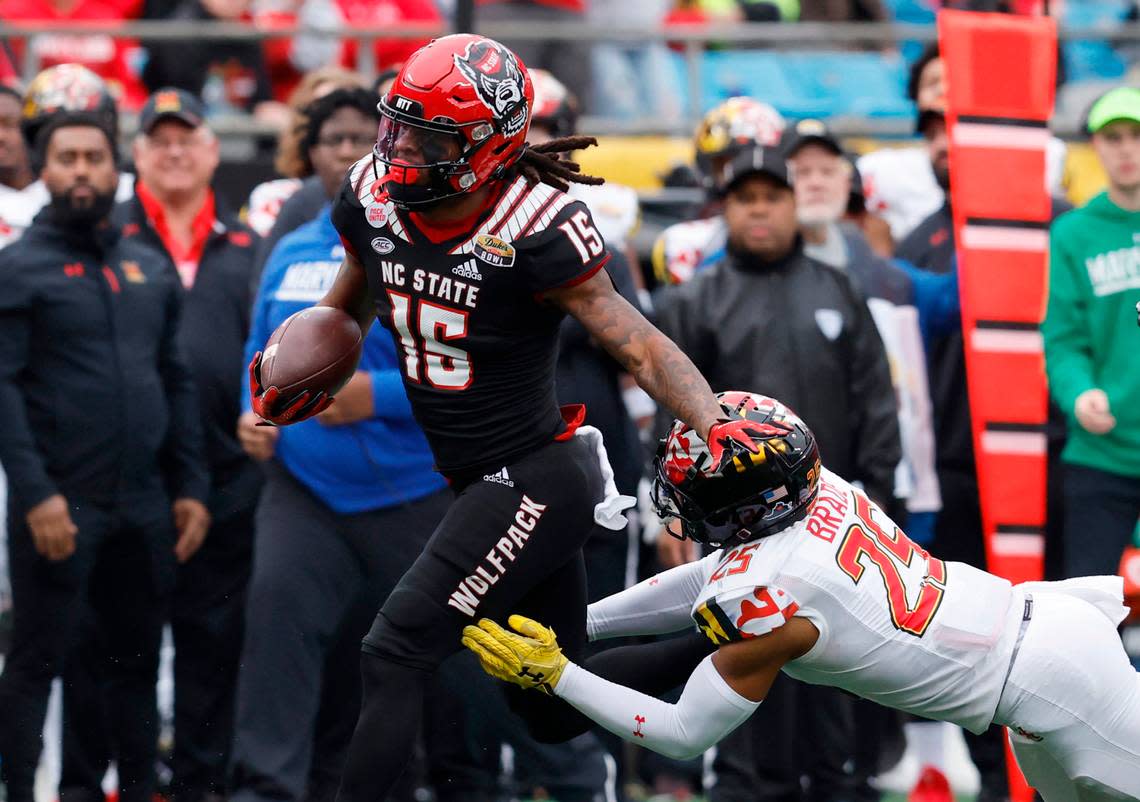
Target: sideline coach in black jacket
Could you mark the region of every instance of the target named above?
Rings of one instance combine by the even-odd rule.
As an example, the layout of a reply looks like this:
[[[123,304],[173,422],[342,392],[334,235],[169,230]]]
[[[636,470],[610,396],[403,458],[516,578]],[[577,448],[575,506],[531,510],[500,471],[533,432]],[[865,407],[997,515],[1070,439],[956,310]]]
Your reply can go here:
[[[210,520],[203,502],[208,491],[195,387],[177,346],[182,289],[164,256],[134,238],[124,239],[108,221],[118,177],[112,124],[103,114],[62,110],[44,116],[29,138],[51,201],[20,240],[0,253],[0,458],[9,476],[8,527],[14,611],[12,647],[0,680],[0,760],[10,802],[31,802],[50,681],[63,670],[78,618],[90,611],[108,655],[107,703],[123,802],[149,802],[153,793],[157,727],[155,684],[165,606],[173,585],[176,553],[199,545]],[[80,96],[88,87],[72,82],[65,91],[45,92],[43,98],[66,98],[85,110],[102,108],[99,84],[89,102]],[[37,81],[32,83],[26,108],[35,112]]]
[[[798,228],[792,179],[782,151],[757,147],[739,154],[728,166],[725,175],[727,250],[723,260],[682,285],[663,290],[657,304],[658,324],[691,358],[715,391],[734,389],[755,391],[778,398],[797,411],[817,435],[822,458],[840,474],[862,483],[869,496],[883,503],[891,500],[895,470],[901,456],[896,405],[886,354],[867,305],[847,274],[805,255]],[[721,743],[712,769],[718,778],[708,797],[713,802],[767,802],[801,796],[801,776],[808,776],[813,799],[855,799],[866,778],[846,770],[857,746],[852,699],[834,689],[806,685],[781,676],[756,714]],[[682,543],[663,534],[662,547]],[[778,743],[770,735],[782,733]]]

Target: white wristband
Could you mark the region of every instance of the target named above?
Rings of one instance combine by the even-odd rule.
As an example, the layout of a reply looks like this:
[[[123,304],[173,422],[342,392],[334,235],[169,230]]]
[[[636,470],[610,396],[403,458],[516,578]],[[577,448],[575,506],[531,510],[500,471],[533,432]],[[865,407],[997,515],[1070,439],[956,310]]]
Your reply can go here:
[[[701,662],[690,677],[677,703],[671,704],[601,678],[572,663],[567,666],[554,690],[556,695],[608,730],[628,741],[675,759],[687,759],[700,755],[742,724],[760,704],[744,698],[728,686],[715,667],[711,655]]]

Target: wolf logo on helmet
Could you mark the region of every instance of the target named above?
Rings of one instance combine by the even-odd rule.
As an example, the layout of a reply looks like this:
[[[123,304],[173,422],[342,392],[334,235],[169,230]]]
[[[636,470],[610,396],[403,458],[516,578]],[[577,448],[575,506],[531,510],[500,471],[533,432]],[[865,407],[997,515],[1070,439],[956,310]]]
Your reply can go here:
[[[505,136],[510,137],[522,130],[527,121],[528,111],[525,100],[523,75],[515,56],[503,46],[492,40],[483,38],[469,42],[463,54],[454,55],[454,64],[470,81],[480,101],[493,111]]]

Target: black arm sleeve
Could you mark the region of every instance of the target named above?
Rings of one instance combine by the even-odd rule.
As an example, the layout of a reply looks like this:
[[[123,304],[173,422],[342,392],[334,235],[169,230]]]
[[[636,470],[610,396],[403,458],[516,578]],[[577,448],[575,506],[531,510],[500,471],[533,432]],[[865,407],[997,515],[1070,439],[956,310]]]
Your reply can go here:
[[[38,450],[29,422],[24,396],[20,386],[20,378],[30,359],[33,294],[22,271],[8,260],[0,260],[0,422],[0,462],[4,467],[14,495],[24,508],[30,508],[59,491],[47,473],[43,457]]]
[[[862,481],[868,495],[885,504],[892,498],[895,472],[901,458],[901,443],[898,425],[897,402],[885,349],[867,304],[850,283],[845,283],[853,312],[851,337],[852,351],[849,398],[853,400],[850,428],[855,474],[849,479]]]
[[[172,283],[167,305],[167,315],[159,351],[159,371],[170,412],[170,426],[163,448],[163,464],[167,472],[167,483],[173,498],[193,498],[206,503],[209,497],[210,479],[205,460],[200,408],[196,389],[192,375],[179,346],[178,331],[181,315],[182,296],[180,288]]]

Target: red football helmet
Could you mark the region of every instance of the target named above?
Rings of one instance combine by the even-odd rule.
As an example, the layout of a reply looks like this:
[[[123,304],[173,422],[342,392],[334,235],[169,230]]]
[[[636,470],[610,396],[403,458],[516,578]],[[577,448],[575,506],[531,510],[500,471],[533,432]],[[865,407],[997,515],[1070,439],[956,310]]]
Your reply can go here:
[[[409,57],[378,107],[382,115],[375,152],[376,159],[387,166],[383,189],[398,208],[420,207],[473,190],[491,180],[499,179],[522,156],[535,92],[527,69],[514,53],[500,43],[479,35],[455,34],[434,40]]]

